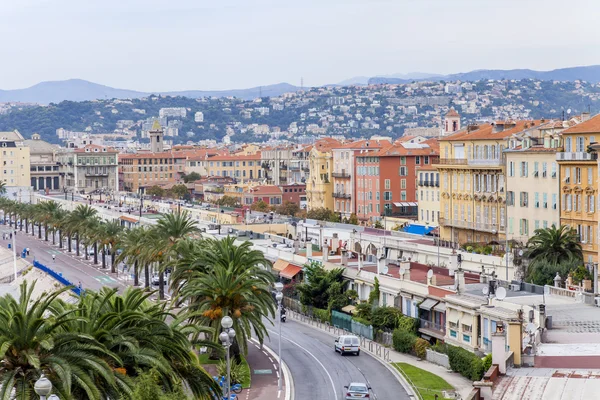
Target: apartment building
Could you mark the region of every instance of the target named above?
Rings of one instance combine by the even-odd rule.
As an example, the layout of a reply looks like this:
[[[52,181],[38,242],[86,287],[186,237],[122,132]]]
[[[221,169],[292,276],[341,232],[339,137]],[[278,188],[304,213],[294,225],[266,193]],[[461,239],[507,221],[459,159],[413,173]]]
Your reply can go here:
[[[273,185],[262,185],[248,188],[242,195],[243,206],[249,206],[256,202],[262,201],[271,206],[277,206],[282,204],[282,192],[281,188]]]
[[[119,174],[118,153],[115,149],[104,146],[90,144],[83,147],[67,151],[60,154],[59,160],[62,165],[61,172],[65,174],[65,186],[77,193],[85,194],[101,189],[112,191],[119,191]]]
[[[334,210],[333,184],[331,175],[333,171],[333,160],[332,149],[340,146],[340,142],[332,138],[323,138],[314,143],[309,155],[309,176],[306,184],[307,206],[309,210],[315,208],[323,207]]]
[[[533,234],[536,229],[547,228],[553,225],[558,226],[560,222],[560,181],[556,153],[562,151],[562,146],[560,132],[570,126],[567,122],[551,120],[542,122],[511,136],[508,141],[508,147],[504,152],[506,160],[506,195],[507,235],[509,240],[514,240],[524,244]]]
[[[333,195],[334,199],[334,211],[340,214],[342,218],[350,218],[351,214],[357,214],[356,196],[362,196],[363,191],[357,191],[356,180],[356,157],[363,157],[367,154],[376,152],[382,148],[392,145],[389,141],[383,140],[360,140],[343,145],[333,149],[333,170],[332,174],[334,190]]]
[[[209,158],[206,162],[206,169],[207,175],[212,176],[230,177],[235,179],[240,182],[252,180],[259,180],[264,178],[263,170],[261,166],[261,151],[255,153],[216,155]]]
[[[308,179],[310,170],[309,165],[309,155],[312,145],[300,145],[292,150],[292,157],[290,160],[288,170],[288,183],[306,183],[307,179]]]
[[[432,165],[425,165],[417,169],[418,178],[417,183],[418,209],[418,222],[422,225],[437,226],[440,213],[440,183],[438,170]]]
[[[122,154],[119,158],[121,186],[123,191],[138,192],[140,189],[143,193],[148,188],[158,185],[158,186],[179,181],[185,172],[186,161],[188,156],[183,151],[179,152],[143,152],[132,154]]]
[[[5,183],[7,187],[30,187],[30,149],[25,144],[23,136],[16,130],[11,132],[0,132],[0,147],[2,147],[0,155],[0,161],[2,164],[2,169],[0,169],[0,179]]]
[[[500,243],[504,241],[506,228],[504,151],[508,137],[533,125],[538,125],[540,121],[499,121],[492,124],[471,125],[464,129],[440,138],[440,161],[436,166],[440,174],[441,191],[440,217],[439,221],[441,239],[463,244],[468,242],[485,243],[496,241]]]
[[[380,150],[357,155],[356,174],[357,217],[362,221],[373,222],[381,216],[390,216],[418,220],[417,188],[417,168],[422,166],[426,167],[438,162],[439,156],[438,144],[436,138],[420,143],[397,142]]]
[[[598,196],[598,175],[597,152],[588,152],[588,147],[600,137],[600,114],[590,119],[585,113],[582,117],[583,122],[561,132],[563,147],[563,151],[556,154],[556,158],[560,169],[560,187],[561,193],[560,224],[568,225],[577,230],[583,250],[585,262],[598,262],[598,218],[596,201]]]

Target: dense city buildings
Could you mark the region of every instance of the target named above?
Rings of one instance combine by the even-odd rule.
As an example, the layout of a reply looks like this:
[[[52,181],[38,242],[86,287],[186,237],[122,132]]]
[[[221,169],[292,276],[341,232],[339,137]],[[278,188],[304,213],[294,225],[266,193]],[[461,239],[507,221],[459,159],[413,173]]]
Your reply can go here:
[[[309,166],[310,174],[306,183],[307,204],[308,210],[312,209],[322,207],[332,210],[334,203],[333,190],[334,188],[331,175],[333,171],[333,158],[332,149],[340,145],[340,142],[331,138],[324,138],[316,141],[309,153]]]
[[[26,146],[23,136],[17,130],[10,132],[0,132],[0,161],[2,164],[0,170],[0,179],[8,187],[30,187],[30,148]]]

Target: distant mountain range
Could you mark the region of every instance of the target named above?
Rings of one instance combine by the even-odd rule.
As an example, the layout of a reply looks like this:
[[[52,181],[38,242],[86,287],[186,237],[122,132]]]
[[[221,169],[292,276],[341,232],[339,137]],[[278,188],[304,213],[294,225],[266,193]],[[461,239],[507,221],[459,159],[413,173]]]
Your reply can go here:
[[[211,97],[223,97],[234,96],[241,99],[248,100],[261,96],[268,97],[278,96],[284,93],[297,91],[302,88],[286,83],[282,83],[246,89],[211,91],[196,90],[153,93],[114,88],[79,79],[69,79],[71,80],[43,82],[28,88],[12,90],[0,90],[0,102],[19,102],[44,104],[57,103],[65,100],[80,101],[117,98],[121,99],[146,97],[153,94],[160,95],[183,96],[192,98]],[[416,72],[405,74],[397,74],[373,77],[359,76],[339,82],[337,86],[376,84],[398,84],[421,80],[468,81],[510,79],[529,79],[571,81],[579,79],[595,83],[600,82],[600,65],[557,69],[550,71],[538,71],[526,69],[504,70],[476,70],[471,72],[443,75]]]
[[[513,80],[529,79],[567,81],[582,80],[595,83],[600,82],[600,65],[595,65],[591,66],[574,67],[551,70],[552,71],[539,71],[527,69],[501,70],[476,70],[469,72],[445,75],[422,74],[425,76],[419,78],[414,76],[408,77],[399,77],[389,76],[373,77],[368,80],[368,84],[395,84],[408,83],[416,80],[473,81],[492,79],[494,80],[509,79]]]
[[[204,91],[198,90],[148,93],[124,89],[119,89],[79,79],[69,79],[71,80],[43,82],[28,88],[12,90],[0,90],[0,102],[14,102],[37,103],[41,104],[58,103],[65,100],[74,101],[85,101],[90,100],[119,98],[119,99],[148,97],[153,94],[160,95],[183,96],[192,98],[211,97],[223,97],[234,96],[241,99],[251,99],[261,96],[277,96],[287,92],[299,91],[299,87],[284,83],[246,89],[214,91]]]

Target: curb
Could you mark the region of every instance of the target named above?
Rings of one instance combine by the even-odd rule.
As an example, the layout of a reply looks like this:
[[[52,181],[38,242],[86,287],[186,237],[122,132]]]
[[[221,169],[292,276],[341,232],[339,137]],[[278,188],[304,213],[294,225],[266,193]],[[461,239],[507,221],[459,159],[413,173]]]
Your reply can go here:
[[[361,352],[364,352],[383,365],[394,375],[407,393],[408,397],[414,399],[420,398],[416,393],[412,386],[411,386],[397,369],[389,362],[384,361],[374,354],[365,348],[361,348]],[[317,328],[312,325],[302,321],[298,319],[293,318],[293,320],[304,325],[312,328],[329,335],[330,336],[334,337],[337,336],[325,330]]]
[[[283,378],[285,385],[285,395],[284,400],[294,400],[295,396],[294,389],[294,381],[285,361],[283,361],[282,368]],[[262,343],[262,348],[266,350],[274,359],[278,359],[278,355],[270,348],[266,345]],[[253,338],[249,339],[257,344],[260,344],[260,342]]]

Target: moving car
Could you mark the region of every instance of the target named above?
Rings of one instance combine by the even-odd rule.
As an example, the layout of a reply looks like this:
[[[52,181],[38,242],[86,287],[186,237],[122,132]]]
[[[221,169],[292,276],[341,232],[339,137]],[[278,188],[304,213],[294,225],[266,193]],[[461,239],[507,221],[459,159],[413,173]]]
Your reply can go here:
[[[370,399],[370,394],[369,392],[372,388],[363,383],[353,382],[348,385],[343,387],[346,389],[345,400]]]
[[[358,356],[360,353],[360,341],[358,337],[353,335],[344,335],[338,337],[335,341],[334,349],[337,353],[339,351],[341,355],[348,353],[352,353]]]
[[[160,280],[159,275],[153,275],[151,278],[151,284],[154,286],[158,286],[160,282]]]

